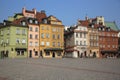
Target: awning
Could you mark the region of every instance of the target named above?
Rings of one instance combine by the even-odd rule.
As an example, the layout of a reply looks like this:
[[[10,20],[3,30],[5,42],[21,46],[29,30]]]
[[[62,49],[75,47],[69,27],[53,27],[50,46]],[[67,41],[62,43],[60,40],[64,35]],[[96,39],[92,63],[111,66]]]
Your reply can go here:
[[[27,51],[27,48],[15,48],[16,51],[20,50]]]
[[[119,51],[111,50],[105,50],[100,52],[104,53],[117,53]]]
[[[44,51],[63,51],[63,49],[59,48],[48,48],[44,49]]]
[[[66,50],[64,51],[66,52],[70,52],[77,51],[79,50],[73,49],[68,49]]]

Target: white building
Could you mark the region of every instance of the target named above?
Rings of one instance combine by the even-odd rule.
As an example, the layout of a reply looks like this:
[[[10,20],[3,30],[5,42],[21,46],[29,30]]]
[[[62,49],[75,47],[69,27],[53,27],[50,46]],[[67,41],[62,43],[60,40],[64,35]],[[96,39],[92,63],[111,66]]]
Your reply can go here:
[[[79,25],[71,27],[70,27],[65,30],[65,56],[68,57],[78,58],[79,57],[83,57],[87,56],[87,44],[88,44],[87,40],[88,34],[87,35],[88,30],[87,27],[81,26],[77,26]]]

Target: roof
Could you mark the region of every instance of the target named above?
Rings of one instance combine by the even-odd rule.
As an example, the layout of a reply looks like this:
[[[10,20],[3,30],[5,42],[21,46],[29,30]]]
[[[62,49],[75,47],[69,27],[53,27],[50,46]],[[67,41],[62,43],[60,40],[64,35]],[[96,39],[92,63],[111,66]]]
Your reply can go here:
[[[23,15],[22,13],[21,13],[15,13],[14,18],[18,15],[24,16]]]
[[[37,12],[36,17],[40,23],[41,22],[42,22],[43,17],[44,18],[47,18],[46,14],[41,12]]]
[[[108,28],[109,27],[114,30],[118,31],[119,29],[116,24],[115,22],[107,22],[106,20],[105,24]]]

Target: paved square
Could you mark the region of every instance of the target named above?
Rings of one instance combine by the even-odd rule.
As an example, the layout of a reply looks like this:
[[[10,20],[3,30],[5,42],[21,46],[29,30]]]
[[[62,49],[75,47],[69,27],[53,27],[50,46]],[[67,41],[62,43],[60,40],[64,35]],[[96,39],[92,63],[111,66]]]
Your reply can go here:
[[[82,58],[80,59],[64,58],[62,59],[1,59],[0,62],[0,80],[120,80],[120,59],[86,59]]]

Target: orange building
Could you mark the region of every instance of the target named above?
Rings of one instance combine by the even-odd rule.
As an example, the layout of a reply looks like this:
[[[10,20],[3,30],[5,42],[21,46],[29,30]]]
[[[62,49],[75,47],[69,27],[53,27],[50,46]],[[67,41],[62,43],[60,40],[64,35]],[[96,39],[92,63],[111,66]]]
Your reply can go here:
[[[62,58],[62,57],[64,54],[64,25],[63,27],[62,22],[55,17],[54,16],[50,16],[47,18],[43,19],[42,23],[40,25],[40,53],[43,58],[53,58],[51,57],[55,58],[53,57],[58,58]]]

